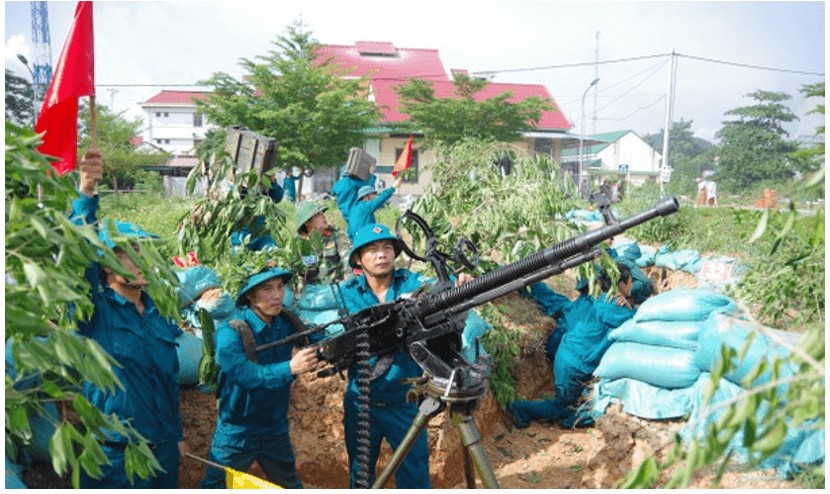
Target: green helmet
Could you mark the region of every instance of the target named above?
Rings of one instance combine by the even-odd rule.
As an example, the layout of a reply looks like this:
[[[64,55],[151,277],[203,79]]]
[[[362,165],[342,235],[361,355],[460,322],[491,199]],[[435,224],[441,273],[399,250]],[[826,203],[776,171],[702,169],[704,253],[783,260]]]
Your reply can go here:
[[[319,204],[312,202],[305,202],[298,207],[296,216],[298,233],[303,233],[303,228],[306,222],[316,215],[327,210],[328,206],[324,204]]]
[[[402,241],[392,234],[388,228],[382,224],[372,223],[360,228],[354,237],[353,248],[349,255],[349,265],[353,268],[358,269],[361,267],[354,261],[354,254],[358,252],[360,248],[373,242],[381,240],[391,240],[393,244],[396,258],[402,250]]]
[[[248,277],[240,289],[237,296],[237,305],[241,306],[245,305],[244,295],[249,291],[261,283],[276,277],[283,277],[284,283],[288,283],[293,277],[293,272],[277,267],[267,267]]]

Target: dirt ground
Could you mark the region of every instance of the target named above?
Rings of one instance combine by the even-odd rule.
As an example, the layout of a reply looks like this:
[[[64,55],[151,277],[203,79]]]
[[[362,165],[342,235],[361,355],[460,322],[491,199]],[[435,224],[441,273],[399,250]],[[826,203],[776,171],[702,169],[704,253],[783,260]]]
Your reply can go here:
[[[473,417],[489,462],[501,487],[515,489],[610,488],[649,455],[667,453],[673,433],[682,427],[683,421],[646,421],[622,412],[618,405],[611,406],[590,428],[568,429],[546,423],[532,422],[528,429],[511,428],[490,392],[478,399]],[[306,488],[348,488],[348,474],[342,422],[342,397],[346,384],[338,375],[322,379],[303,376],[294,383],[289,415],[291,434],[301,480]],[[463,452],[459,435],[445,412],[432,419],[428,426],[430,453],[430,476],[433,488],[465,488]],[[207,459],[216,418],[215,398],[191,386],[181,390],[181,413],[186,443],[191,454]],[[519,394],[529,399],[553,394],[553,375],[541,344],[522,342],[523,356],[512,368]],[[798,488],[795,484],[777,479],[772,472],[755,471],[743,472],[738,467],[729,469],[718,487],[731,489],[780,488]],[[516,327],[529,335],[535,331],[549,334],[553,320],[541,313],[535,305],[516,296],[507,296],[526,313],[516,321]],[[69,487],[68,478],[57,479],[49,465],[39,464],[24,473],[24,480],[30,488]],[[180,488],[197,488],[204,475],[205,464],[186,457],[180,467]],[[684,272],[670,272],[664,290],[697,286],[695,277]],[[692,488],[709,488],[714,477],[713,472],[702,472],[693,480]],[[388,463],[392,450],[384,443],[378,473]],[[248,473],[263,477],[263,471],[255,463]],[[656,281],[659,273],[653,267],[645,272]],[[574,286],[566,278],[562,286]],[[668,481],[668,474],[663,474],[662,482]],[[482,487],[480,479],[476,479],[477,486]],[[386,487],[394,487],[393,480]]]

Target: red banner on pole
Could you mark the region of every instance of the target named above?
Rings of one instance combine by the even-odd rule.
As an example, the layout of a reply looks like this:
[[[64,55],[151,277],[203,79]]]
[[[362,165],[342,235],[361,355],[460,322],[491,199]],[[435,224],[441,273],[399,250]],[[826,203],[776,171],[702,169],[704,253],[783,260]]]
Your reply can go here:
[[[393,177],[397,175],[397,173],[404,171],[410,167],[411,163],[412,144],[413,138],[411,134],[408,139],[407,143],[403,151],[399,157],[393,169],[392,174]]]
[[[74,169],[77,161],[77,136],[78,98],[95,95],[94,70],[93,3],[85,1],[77,3],[74,19],[53,74],[35,129],[36,133],[43,133],[43,143],[38,149],[42,154],[55,157],[60,160],[51,164],[61,176]]]

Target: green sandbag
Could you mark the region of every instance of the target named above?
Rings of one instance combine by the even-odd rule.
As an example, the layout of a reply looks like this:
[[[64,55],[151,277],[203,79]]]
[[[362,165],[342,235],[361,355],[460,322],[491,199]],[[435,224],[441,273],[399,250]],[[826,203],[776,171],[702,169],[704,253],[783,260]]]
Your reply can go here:
[[[202,357],[202,352],[203,340],[200,338],[188,332],[183,332],[176,340],[178,344],[177,351],[179,362],[178,382],[182,385],[193,385],[199,383],[199,363]]]
[[[674,289],[647,299],[638,309],[634,317],[635,322],[658,321],[702,321],[708,318],[711,312],[730,313],[735,311],[736,305],[730,298],[724,295],[704,290],[688,289]]]
[[[609,348],[602,358],[594,374],[598,377],[611,381],[624,378],[629,378],[644,382],[651,385],[669,389],[685,388],[691,386],[700,376],[701,372],[694,363],[695,354],[692,350],[648,345],[631,342],[614,342]]]
[[[705,326],[705,321],[649,321],[639,322],[631,319],[608,334],[608,339],[612,341],[626,341],[658,346],[696,350],[698,345],[698,337]]]

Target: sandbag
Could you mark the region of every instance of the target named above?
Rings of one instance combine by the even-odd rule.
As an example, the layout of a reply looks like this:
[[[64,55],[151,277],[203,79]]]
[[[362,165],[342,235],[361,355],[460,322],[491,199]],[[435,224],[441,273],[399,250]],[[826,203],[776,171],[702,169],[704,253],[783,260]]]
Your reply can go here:
[[[487,353],[483,347],[477,343],[477,339],[482,337],[486,333],[492,329],[492,326],[477,313],[471,310],[468,313],[461,339],[462,343],[461,353],[468,362],[475,362],[477,354],[482,355]]]
[[[703,290],[687,289],[675,289],[657,295],[646,300],[638,309],[633,319],[639,322],[653,321],[657,320],[664,321],[702,321],[708,318],[712,312],[729,313],[735,311],[736,305],[730,298],[724,295]]]
[[[657,252],[657,248],[646,245],[640,246],[641,256],[635,260],[635,264],[639,267],[646,267],[654,265]]]
[[[699,338],[699,346],[695,356],[695,364],[700,370],[708,372],[718,363],[723,345],[733,349],[739,354],[751,333],[755,335],[742,361],[737,356],[732,359],[733,368],[722,377],[735,384],[742,385],[742,381],[763,357],[770,366],[775,358],[784,359],[790,354],[790,349],[774,343],[762,333],[760,327],[750,322],[718,313],[714,313],[707,321],[704,329]],[[774,334],[786,344],[796,346],[801,335],[779,331],[769,328],[763,330]],[[797,365],[785,361],[782,365],[779,378],[790,376],[798,371]],[[752,382],[750,386],[757,386],[769,382],[772,370],[768,369]]]
[[[315,310],[303,309],[299,309],[296,314],[308,325],[322,325],[338,319],[340,316],[337,309]],[[330,337],[337,336],[345,332],[345,328],[339,324],[327,326],[325,333]]]
[[[618,402],[622,405],[625,412],[647,420],[658,420],[682,418],[693,410],[695,393],[694,389],[703,377],[702,374],[691,387],[674,389],[668,389],[648,384],[644,382],[629,378],[624,378],[611,381],[604,379],[599,380],[594,386],[593,391],[594,403],[593,407],[594,411],[603,412],[613,402]]]
[[[683,270],[695,274],[700,270],[701,257],[699,252],[695,250],[683,250],[674,252],[670,252],[668,246],[664,245],[658,252],[655,257],[655,264],[659,267],[665,267],[674,271]]]
[[[625,341],[652,345],[686,349],[694,351],[698,346],[698,337],[705,326],[705,321],[646,321],[640,322],[630,319],[621,326],[611,331],[608,335],[608,339],[612,341]]]
[[[630,378],[667,389],[673,389],[689,387],[700,377],[701,372],[694,362],[695,353],[689,350],[676,348],[663,347],[631,342],[616,342],[611,345],[602,358],[594,374],[598,377],[611,381],[624,378]]]
[[[177,353],[179,364],[178,383],[181,385],[192,385],[199,383],[199,363],[202,357],[202,352],[203,340],[200,338],[188,332],[184,332],[176,338],[178,344],[177,349]]]
[[[323,311],[321,310],[338,309],[339,305],[332,289],[329,285],[309,284],[304,289],[297,300],[297,306],[301,309]]]

